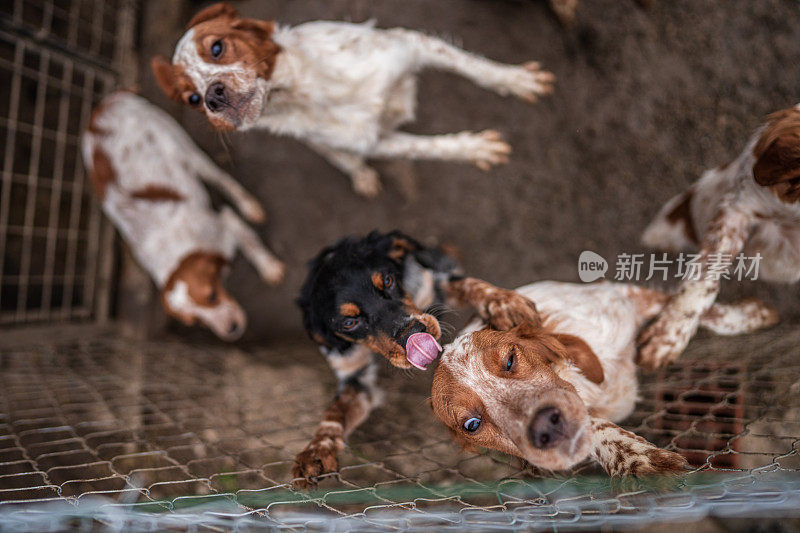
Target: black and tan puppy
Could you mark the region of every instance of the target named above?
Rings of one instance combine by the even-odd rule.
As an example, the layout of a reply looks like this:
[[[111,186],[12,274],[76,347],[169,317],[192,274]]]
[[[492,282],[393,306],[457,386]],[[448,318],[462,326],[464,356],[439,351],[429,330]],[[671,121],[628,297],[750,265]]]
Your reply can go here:
[[[325,412],[312,441],[297,457],[294,474],[300,487],[313,484],[317,476],[338,470],[337,456],[348,434],[365,420],[372,409],[380,403],[382,394],[376,383],[378,359],[381,355],[397,368],[423,368],[435,360],[441,350],[438,340],[442,333],[437,318],[425,311],[436,304],[473,307],[483,319],[498,329],[509,329],[517,324],[538,320],[533,303],[516,292],[495,287],[481,280],[461,276],[458,263],[441,250],[425,246],[397,231],[389,233],[372,232],[364,238],[348,237],[321,251],[309,265],[309,273],[298,300],[307,333],[319,346],[337,376],[339,383],[337,396]]]

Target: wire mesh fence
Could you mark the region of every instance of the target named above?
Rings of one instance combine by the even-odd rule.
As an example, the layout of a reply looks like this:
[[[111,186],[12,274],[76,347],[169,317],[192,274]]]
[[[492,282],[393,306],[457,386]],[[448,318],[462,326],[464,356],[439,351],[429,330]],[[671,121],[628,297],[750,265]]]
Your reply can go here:
[[[541,472],[500,453],[463,454],[434,421],[426,403],[431,377],[386,370],[387,400],[353,436],[341,456],[340,473],[324,476],[315,492],[299,492],[291,489],[293,456],[305,446],[335,385],[325,364],[307,343],[282,343],[274,348],[245,350],[164,342],[138,344],[103,335],[67,343],[39,343],[0,352],[0,526],[50,530],[54,524],[88,523],[128,529],[208,528],[405,529],[455,528],[500,529],[534,528],[595,529],[605,525],[631,527],[658,521],[696,520],[705,516],[796,515],[800,506],[800,377],[799,330],[787,326],[755,335],[731,339],[704,337],[694,341],[687,355],[665,371],[644,377],[641,403],[624,426],[658,444],[683,453],[697,469],[681,478],[656,481],[610,480],[588,462],[569,472]]]
[[[113,230],[101,215],[84,172],[80,154],[79,138],[95,105],[118,84],[122,59],[131,51],[135,2],[127,0],[109,2],[98,0],[17,0],[0,3],[0,141],[2,145],[2,185],[0,189],[0,325],[95,318],[107,315]]]

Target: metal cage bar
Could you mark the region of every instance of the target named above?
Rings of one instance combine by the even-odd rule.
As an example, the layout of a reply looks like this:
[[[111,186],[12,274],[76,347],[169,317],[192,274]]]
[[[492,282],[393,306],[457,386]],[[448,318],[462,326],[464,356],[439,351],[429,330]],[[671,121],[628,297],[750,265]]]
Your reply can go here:
[[[135,68],[132,59],[136,0],[16,0],[0,6],[0,138],[4,142],[0,196],[0,325],[86,320],[105,321],[109,313],[114,241],[113,227],[104,219],[85,175],[80,152],[80,134],[87,125],[93,108],[114,88],[132,81],[125,72]]]

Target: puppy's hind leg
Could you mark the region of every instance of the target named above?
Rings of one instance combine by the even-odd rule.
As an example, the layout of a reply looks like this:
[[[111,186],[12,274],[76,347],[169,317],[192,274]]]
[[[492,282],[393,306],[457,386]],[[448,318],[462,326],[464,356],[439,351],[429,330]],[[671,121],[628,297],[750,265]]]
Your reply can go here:
[[[687,460],[677,453],[658,448],[643,438],[628,431],[607,420],[593,417],[591,420],[592,446],[591,456],[601,464],[608,474],[615,477],[622,476],[643,476],[659,474],[677,474],[687,469]]]
[[[427,66],[449,71],[460,75],[481,86],[503,95],[513,95],[532,103],[542,96],[552,93],[555,77],[552,73],[542,70],[537,62],[529,62],[519,65],[507,65],[467,52],[440,39],[414,31],[397,29],[392,31],[416,48],[418,55],[418,67]]]
[[[779,316],[776,310],[757,299],[746,299],[734,304],[722,304],[716,303],[700,318],[700,325],[718,335],[734,335],[748,333],[776,325],[779,321]]]
[[[370,151],[369,156],[377,158],[395,158],[462,161],[471,162],[483,170],[489,170],[492,166],[508,162],[508,157],[512,148],[504,141],[499,133],[493,130],[487,130],[479,133],[467,132],[430,136],[415,135],[401,132],[389,133],[380,138],[378,142]]]
[[[363,157],[354,153],[339,150],[318,144],[309,145],[335,167],[350,177],[353,189],[357,194],[369,198],[375,198],[382,189],[379,176],[376,170],[366,164]]]
[[[220,220],[234,235],[241,251],[256,269],[264,280],[271,285],[277,285],[283,280],[285,272],[285,265],[269,250],[265,246],[254,230],[241,220],[231,208],[224,206],[220,212]]]

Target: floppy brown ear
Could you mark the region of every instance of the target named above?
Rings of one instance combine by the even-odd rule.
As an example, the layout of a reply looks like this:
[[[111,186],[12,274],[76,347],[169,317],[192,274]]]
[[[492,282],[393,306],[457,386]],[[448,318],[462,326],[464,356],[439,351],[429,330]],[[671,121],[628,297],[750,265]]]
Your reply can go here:
[[[180,90],[177,83],[174,66],[164,57],[160,55],[155,55],[151,61],[151,66],[156,80],[159,86],[166,95],[171,99],[180,101]]]
[[[528,339],[539,339],[542,337],[543,329],[540,324],[531,322],[523,322],[509,331],[511,333],[519,338]]]
[[[391,246],[387,255],[391,259],[398,262],[402,261],[407,254],[415,249],[414,243],[403,237],[394,237]]]
[[[237,18],[239,15],[236,9],[226,2],[219,2],[204,9],[197,13],[189,22],[186,28],[187,30],[198,24],[218,17]]]
[[[255,19],[249,19],[239,18],[233,22],[231,26],[235,29],[249,33],[258,40],[264,40],[268,39],[274,30],[274,23],[270,21],[259,20]]]
[[[791,180],[800,177],[800,136],[794,135],[784,135],[772,142],[757,160],[753,168],[754,177],[757,183],[764,186],[773,185]]]
[[[587,343],[578,337],[567,334],[554,334],[553,336],[563,348],[563,350],[552,350],[555,355],[562,357],[576,366],[586,378],[597,384],[604,382],[604,370],[597,356]]]
[[[753,167],[754,178],[757,183],[764,186],[774,185],[800,177],[800,110],[794,108],[787,110],[781,111],[770,116],[768,125],[764,130],[754,149],[756,161]]]

